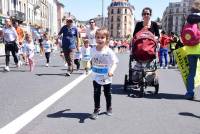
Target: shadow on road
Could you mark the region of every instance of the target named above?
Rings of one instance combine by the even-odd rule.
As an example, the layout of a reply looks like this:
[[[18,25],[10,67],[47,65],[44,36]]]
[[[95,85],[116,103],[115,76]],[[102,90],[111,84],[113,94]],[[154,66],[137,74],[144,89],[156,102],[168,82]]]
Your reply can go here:
[[[43,73],[39,74],[34,74],[38,76],[49,75],[54,75],[63,76],[67,76],[66,73],[57,73],[53,74],[47,73]]]
[[[68,118],[75,118],[79,119],[79,123],[84,123],[86,119],[88,119],[89,118],[91,114],[89,113],[65,113],[66,111],[70,111],[70,109],[66,109],[66,110],[59,111],[55,113],[51,114],[48,114],[47,117],[52,118],[59,118],[63,117]]]
[[[179,115],[186,116],[188,116],[198,118],[200,119],[200,116],[198,116],[192,113],[188,112],[180,112]]]
[[[31,72],[28,70],[22,70],[16,69],[18,70],[11,70],[8,72]],[[3,69],[1,70],[0,71],[2,73],[9,73]]]
[[[128,94],[124,91],[123,87],[124,89],[123,85],[119,84],[112,84],[112,90],[111,88],[112,94],[118,94],[123,95]]]
[[[153,95],[147,94],[146,93],[145,98],[152,99],[164,99],[177,100],[175,99],[179,100],[183,100],[182,99],[184,100],[185,99],[184,95],[177,94],[165,93],[160,93],[156,95],[151,96]]]

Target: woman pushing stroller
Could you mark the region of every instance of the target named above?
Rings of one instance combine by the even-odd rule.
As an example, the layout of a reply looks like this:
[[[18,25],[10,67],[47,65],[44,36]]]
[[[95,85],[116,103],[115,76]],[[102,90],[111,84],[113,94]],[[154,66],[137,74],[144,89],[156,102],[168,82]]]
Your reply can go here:
[[[158,37],[160,36],[159,33],[159,29],[157,23],[153,21],[151,21],[152,9],[148,7],[145,7],[142,11],[142,13],[143,21],[138,22],[135,27],[135,29],[133,33],[133,37],[135,36],[137,32],[138,32],[144,28],[146,28],[156,36]]]
[[[129,83],[133,83],[134,85],[134,82],[139,83],[140,91],[140,96],[143,96],[144,92],[142,88],[148,86],[146,85],[155,86],[155,87],[156,89],[156,93],[158,92],[158,88],[156,86],[157,85],[158,85],[158,81],[156,81],[157,83],[156,85],[155,83],[155,79],[157,79],[156,66],[156,61],[155,63],[156,55],[156,50],[158,42],[159,34],[159,29],[157,23],[153,21],[151,21],[152,9],[148,7],[145,7],[142,11],[142,15],[143,21],[137,23],[133,34],[133,38],[132,42],[130,59],[129,64]],[[151,72],[153,75],[153,83],[148,81],[146,77],[148,75],[145,75]],[[134,67],[130,66],[132,65],[131,61],[135,61],[135,63]],[[154,71],[145,71],[144,73],[144,69],[151,69]],[[141,79],[145,79],[142,83],[144,84],[140,84],[141,78],[142,76],[143,78]],[[153,60],[155,64],[154,63],[152,67]],[[138,74],[142,74],[143,75],[138,75]]]

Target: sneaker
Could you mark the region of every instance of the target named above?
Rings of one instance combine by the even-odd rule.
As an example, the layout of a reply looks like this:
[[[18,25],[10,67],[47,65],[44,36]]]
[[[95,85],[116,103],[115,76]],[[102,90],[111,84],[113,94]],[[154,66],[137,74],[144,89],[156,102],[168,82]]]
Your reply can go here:
[[[86,73],[87,76],[89,72],[88,71],[84,72]]]
[[[87,68],[84,70],[86,71],[86,75],[88,75],[89,72]]]
[[[14,64],[16,65],[16,69],[17,68],[21,67],[20,66],[19,62]]]
[[[69,65],[66,63],[63,65],[66,67]]]
[[[47,67],[50,65],[47,63],[46,66]]]
[[[193,95],[187,95],[189,94],[185,95],[185,99],[190,100],[194,100],[195,98],[195,96]]]
[[[18,61],[18,67],[21,67],[22,65],[22,61]]]
[[[97,119],[100,112],[100,110],[98,108],[97,110],[93,110],[95,111],[91,114],[90,118],[94,120],[96,120]]]
[[[9,66],[5,66],[4,70],[8,72],[10,71]]]
[[[164,69],[168,69],[168,66],[165,66]]]
[[[106,112],[106,113],[108,116],[112,116],[112,108],[109,108]]]
[[[163,69],[162,65],[160,68],[161,69]]]
[[[71,76],[71,73],[68,73],[67,71],[66,76]]]

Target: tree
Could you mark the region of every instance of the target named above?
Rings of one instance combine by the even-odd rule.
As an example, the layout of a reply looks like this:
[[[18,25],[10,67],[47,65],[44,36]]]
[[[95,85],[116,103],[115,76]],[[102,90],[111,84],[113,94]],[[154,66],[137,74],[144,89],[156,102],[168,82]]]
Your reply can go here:
[[[157,19],[154,21],[158,22],[161,22],[161,20],[158,16]]]

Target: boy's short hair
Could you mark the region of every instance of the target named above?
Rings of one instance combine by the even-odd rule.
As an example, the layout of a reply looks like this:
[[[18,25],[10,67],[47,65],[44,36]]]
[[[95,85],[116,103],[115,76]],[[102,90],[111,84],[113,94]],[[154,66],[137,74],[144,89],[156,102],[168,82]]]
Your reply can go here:
[[[89,43],[89,39],[87,38],[83,38],[83,42],[85,43]]]
[[[109,31],[105,28],[104,27],[97,29],[97,30],[95,34],[95,38],[97,35],[98,34],[104,34],[106,37],[107,42],[108,42],[110,38],[109,39],[110,35],[109,37]]]

